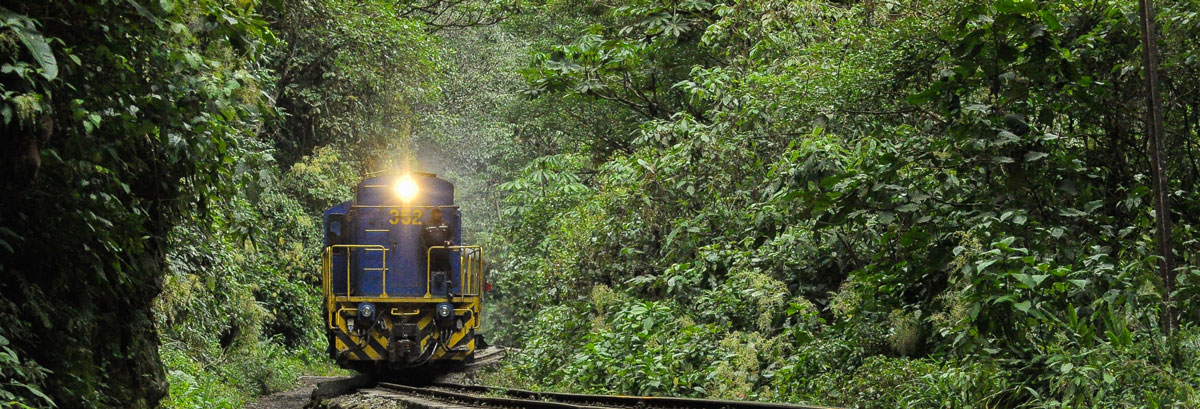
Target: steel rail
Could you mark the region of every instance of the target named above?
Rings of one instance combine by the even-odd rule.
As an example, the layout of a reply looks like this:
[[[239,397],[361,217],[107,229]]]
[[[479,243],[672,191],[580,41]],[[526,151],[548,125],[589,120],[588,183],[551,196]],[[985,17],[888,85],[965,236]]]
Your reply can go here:
[[[517,389],[447,383],[437,383],[435,387],[459,390],[475,394],[498,393],[526,402],[544,402],[548,401],[585,407],[613,407],[704,409],[738,408],[755,409],[836,409],[829,407],[767,402],[721,400],[672,397],[601,395],[547,392],[539,392]]]
[[[469,394],[442,390],[380,382],[375,389],[381,389],[405,395],[415,396],[434,399],[450,403],[468,404],[472,405],[494,407],[521,408],[546,409],[602,409],[598,407],[548,401],[520,399]]]
[[[494,347],[490,347],[481,350],[477,349],[475,352],[475,356],[473,361],[463,365],[465,369],[471,369],[488,365],[500,362],[507,353],[508,348]]]

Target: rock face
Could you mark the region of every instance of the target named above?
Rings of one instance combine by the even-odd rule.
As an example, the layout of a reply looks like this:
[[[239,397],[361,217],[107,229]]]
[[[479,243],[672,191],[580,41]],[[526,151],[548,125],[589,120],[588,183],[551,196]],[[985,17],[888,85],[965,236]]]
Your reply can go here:
[[[83,262],[90,258],[82,252],[70,251],[70,247],[93,247],[97,244],[73,240],[58,229],[39,229],[8,223],[4,226],[25,238],[0,260],[4,278],[0,283],[0,321],[7,323],[0,331],[24,362],[50,370],[43,379],[28,379],[29,383],[41,383],[41,388],[61,408],[105,407],[154,408],[166,393],[165,373],[158,356],[158,339],[151,313],[151,302],[161,289],[161,257],[157,251],[145,251],[135,258],[135,264],[96,271]],[[17,214],[41,215],[40,201],[31,198],[21,207],[0,198],[0,220],[13,220]],[[146,243],[148,248],[162,247],[153,243]],[[36,244],[48,242],[59,245]]]
[[[167,391],[150,304],[162,288],[166,232],[187,213],[197,197],[185,186],[204,182],[195,175],[212,172],[211,157],[197,153],[182,125],[184,118],[199,118],[204,106],[178,103],[194,91],[169,83],[185,77],[167,49],[171,34],[161,18],[173,16],[166,10],[119,3],[100,7],[79,2],[38,1],[34,2],[5,2],[0,8],[0,64],[24,68],[0,72],[0,200],[0,339],[0,380],[0,397],[10,394],[35,406],[49,406],[45,394],[60,408],[93,407],[155,407]],[[220,135],[208,134],[199,140],[219,140]]]
[[[57,138],[50,138],[53,121],[46,116],[29,123],[0,124],[0,144],[18,149],[0,150],[0,163],[7,165],[7,175],[0,178],[0,323],[0,334],[20,364],[9,366],[0,363],[0,374],[23,386],[1,388],[36,406],[46,406],[45,399],[29,389],[40,390],[61,408],[109,407],[155,407],[168,391],[163,367],[158,356],[158,340],[151,309],[152,300],[161,292],[167,217],[153,204],[175,189],[168,185],[135,191],[136,184],[104,184],[88,178],[124,162],[154,159],[129,155],[95,163],[96,153],[55,144]],[[98,145],[117,142],[94,137],[89,141]],[[54,150],[43,167],[46,149]]]
[[[161,292],[168,233],[177,222],[202,219],[208,201],[227,182],[233,139],[250,132],[258,117],[248,108],[257,107],[234,92],[243,86],[223,75],[250,67],[260,49],[255,44],[266,25],[252,16],[257,2],[108,2],[103,5],[71,0],[42,1],[5,1],[0,7],[0,66],[0,79],[0,348],[0,397],[12,395],[35,406],[48,406],[46,394],[60,407],[155,407],[167,391],[151,307],[153,299]]]

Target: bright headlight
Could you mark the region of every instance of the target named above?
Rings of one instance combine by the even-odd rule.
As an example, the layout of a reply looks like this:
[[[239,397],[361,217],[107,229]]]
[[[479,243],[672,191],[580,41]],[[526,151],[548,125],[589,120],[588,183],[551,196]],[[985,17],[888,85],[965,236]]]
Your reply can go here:
[[[393,188],[397,196],[404,202],[410,202],[417,196],[419,189],[417,184],[411,175],[404,175],[397,180],[394,185]]]

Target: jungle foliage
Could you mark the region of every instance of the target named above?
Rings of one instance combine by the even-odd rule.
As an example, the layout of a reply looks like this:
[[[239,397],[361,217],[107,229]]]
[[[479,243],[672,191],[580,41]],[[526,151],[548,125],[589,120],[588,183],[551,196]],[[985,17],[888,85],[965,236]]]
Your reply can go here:
[[[0,249],[2,337],[6,339],[3,404],[49,405],[52,399],[64,408],[109,405],[151,406],[167,392],[151,304],[161,290],[172,225],[207,217],[207,203],[233,192],[231,163],[256,124],[272,113],[260,96],[257,58],[271,38],[251,6],[214,1],[137,3],[136,2],[2,2],[0,87],[5,170],[0,197]]]
[[[291,386],[297,374],[329,372],[317,310],[321,211],[350,197],[351,187],[363,174],[400,161],[394,155],[408,143],[413,114],[403,109],[438,95],[434,81],[446,70],[434,27],[472,16],[493,16],[492,9],[454,3],[436,17],[391,1],[295,0],[265,1],[65,1],[0,3],[0,107],[5,177],[0,179],[0,321],[0,407],[240,407],[255,396]]]
[[[1168,169],[1179,283],[1174,298],[1182,327],[1169,336],[1162,329],[1163,283],[1157,275],[1136,0],[859,1],[689,0],[538,1],[242,0],[57,0],[44,2],[0,1],[0,138],[5,144],[0,192],[0,405],[39,407],[238,407],[259,394],[286,388],[298,373],[327,372],[317,310],[320,212],[351,196],[350,186],[368,172],[406,168],[436,172],[456,182],[471,241],[485,245],[494,289],[485,324],[491,342],[523,348],[508,364],[488,375],[492,382],[541,389],[771,400],[857,407],[1197,407],[1200,383],[1199,152],[1200,1],[1157,1]]]
[[[579,104],[614,125],[599,131],[581,126],[565,138],[584,146],[535,159],[504,188],[506,221],[493,245],[505,250],[492,280],[498,283],[500,337],[524,350],[496,379],[534,388],[759,399],[865,407],[1195,407],[1200,400],[1197,232],[1198,52],[1200,2],[1158,1],[1167,158],[1179,286],[1174,295],[1183,328],[1169,337],[1162,332],[1163,284],[1156,270],[1137,1],[1038,1],[892,2],[635,0],[604,3],[547,2],[536,7],[559,24],[546,25],[549,40],[532,44],[530,63],[522,72],[531,104]],[[515,17],[508,22],[519,32],[538,19]]]

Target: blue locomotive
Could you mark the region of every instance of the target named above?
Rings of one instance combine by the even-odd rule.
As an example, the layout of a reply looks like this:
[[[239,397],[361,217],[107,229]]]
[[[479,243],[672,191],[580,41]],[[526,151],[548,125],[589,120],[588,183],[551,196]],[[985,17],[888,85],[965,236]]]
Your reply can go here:
[[[461,362],[473,359],[475,348],[484,346],[478,331],[483,310],[484,283],[481,247],[461,244],[461,214],[454,202],[454,185],[428,173],[410,173],[367,178],[356,186],[353,200],[336,205],[324,213],[325,240],[322,255],[323,302],[330,354],[340,366],[361,371],[371,371],[420,366],[438,362]]]

